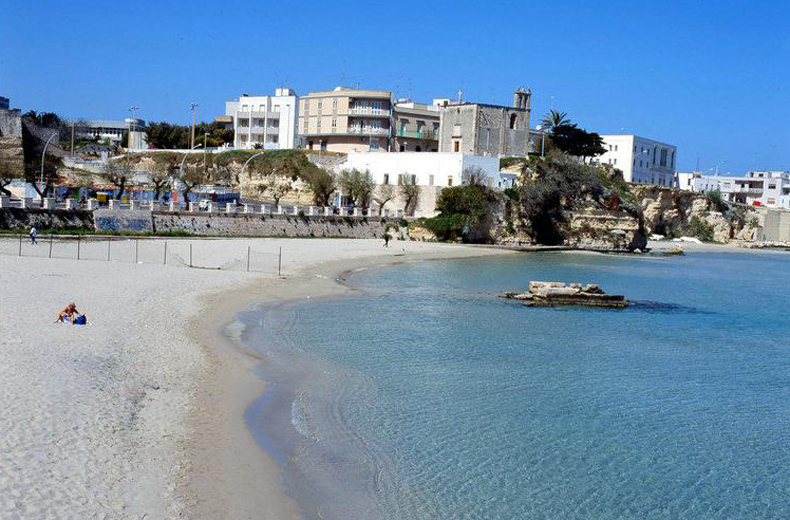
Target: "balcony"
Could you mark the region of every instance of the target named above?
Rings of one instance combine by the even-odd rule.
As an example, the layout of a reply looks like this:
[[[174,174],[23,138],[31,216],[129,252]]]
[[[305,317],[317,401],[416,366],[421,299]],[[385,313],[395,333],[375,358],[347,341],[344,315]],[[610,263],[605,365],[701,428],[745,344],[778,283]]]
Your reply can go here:
[[[386,136],[389,135],[390,131],[388,128],[375,127],[365,126],[352,126],[348,128],[348,133],[358,135],[382,135]]]
[[[436,132],[430,131],[418,131],[398,130],[395,135],[397,137],[417,139],[428,140],[438,140]]]
[[[383,117],[389,117],[391,112],[390,110],[386,109],[381,109],[366,107],[349,107],[348,111],[348,115],[372,116]]]

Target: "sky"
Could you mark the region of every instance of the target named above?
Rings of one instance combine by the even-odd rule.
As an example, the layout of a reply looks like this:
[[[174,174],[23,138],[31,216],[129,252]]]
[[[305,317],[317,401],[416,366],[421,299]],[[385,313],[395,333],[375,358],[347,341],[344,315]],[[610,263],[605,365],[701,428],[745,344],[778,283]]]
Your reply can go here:
[[[197,119],[209,121],[224,111],[224,102],[241,94],[265,95],[284,85],[302,94],[343,85],[392,91],[395,96],[424,101],[463,94],[464,100],[511,105],[515,87],[532,89],[533,128],[549,108],[564,111],[583,128],[600,133],[632,133],[678,146],[678,171],[716,169],[738,175],[752,169],[790,169],[790,0],[722,1],[479,1],[362,2],[301,0],[297,2],[175,0],[116,2],[81,0],[1,0],[0,5],[0,95],[10,98],[13,109],[57,112],[68,118],[123,119],[133,105],[142,119],[187,124],[191,120],[190,102],[199,103]]]

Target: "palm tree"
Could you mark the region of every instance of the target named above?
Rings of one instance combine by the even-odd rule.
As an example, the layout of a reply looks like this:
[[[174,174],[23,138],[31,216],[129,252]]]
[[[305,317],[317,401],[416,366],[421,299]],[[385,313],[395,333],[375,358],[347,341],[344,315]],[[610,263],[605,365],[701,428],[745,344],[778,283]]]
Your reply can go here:
[[[552,109],[545,115],[541,121],[544,130],[550,133],[553,133],[554,129],[559,126],[571,124],[571,121],[566,112],[562,112]]]

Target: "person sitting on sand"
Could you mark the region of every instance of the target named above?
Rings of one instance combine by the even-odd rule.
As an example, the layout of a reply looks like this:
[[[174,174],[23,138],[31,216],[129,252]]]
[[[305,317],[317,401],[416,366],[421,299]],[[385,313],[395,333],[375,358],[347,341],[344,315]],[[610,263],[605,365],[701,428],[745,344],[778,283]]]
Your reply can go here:
[[[58,313],[55,323],[64,322],[68,322],[73,323],[76,317],[81,314],[78,311],[74,302],[70,302],[64,309]]]

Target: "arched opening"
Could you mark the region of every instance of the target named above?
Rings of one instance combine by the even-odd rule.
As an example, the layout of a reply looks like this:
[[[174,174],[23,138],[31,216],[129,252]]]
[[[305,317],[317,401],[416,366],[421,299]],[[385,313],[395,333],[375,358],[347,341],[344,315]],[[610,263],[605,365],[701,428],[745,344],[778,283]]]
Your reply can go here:
[[[514,113],[510,115],[510,129],[515,129],[516,123],[516,121],[517,115]]]
[[[415,151],[417,152],[421,152],[422,150],[420,146],[419,145],[415,147]]]

